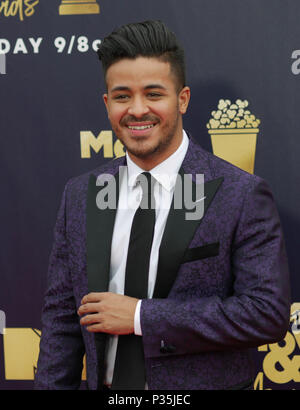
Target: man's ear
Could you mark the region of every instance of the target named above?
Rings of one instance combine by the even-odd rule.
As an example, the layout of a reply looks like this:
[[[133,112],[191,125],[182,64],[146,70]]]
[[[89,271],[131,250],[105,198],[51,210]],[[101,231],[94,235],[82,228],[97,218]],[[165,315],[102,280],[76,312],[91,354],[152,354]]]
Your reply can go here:
[[[187,86],[185,86],[180,92],[178,97],[179,101],[179,110],[181,114],[185,114],[187,110],[189,104],[190,98],[190,88]]]
[[[105,92],[105,94],[103,94],[103,100],[107,110],[107,104],[108,96]]]

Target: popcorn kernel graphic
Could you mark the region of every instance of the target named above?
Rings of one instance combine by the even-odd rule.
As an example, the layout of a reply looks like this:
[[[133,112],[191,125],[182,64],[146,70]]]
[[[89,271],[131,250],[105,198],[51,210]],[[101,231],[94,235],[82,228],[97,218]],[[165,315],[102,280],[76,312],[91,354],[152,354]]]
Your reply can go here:
[[[211,137],[212,145],[214,154],[219,157],[250,173],[254,172],[255,153],[256,147],[257,135],[259,131],[260,120],[253,115],[248,108],[249,104],[247,100],[237,99],[234,104],[228,99],[220,99],[216,110],[212,111],[211,116],[207,124],[208,132]]]

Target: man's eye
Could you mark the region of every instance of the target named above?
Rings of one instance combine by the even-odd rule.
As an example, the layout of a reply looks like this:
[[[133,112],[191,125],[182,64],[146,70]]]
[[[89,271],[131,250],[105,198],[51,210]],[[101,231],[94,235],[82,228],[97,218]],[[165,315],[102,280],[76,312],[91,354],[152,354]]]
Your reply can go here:
[[[127,95],[117,95],[113,98],[116,100],[124,100],[130,97]]]
[[[152,92],[147,94],[149,96],[147,97],[153,98],[157,98],[161,97],[161,94],[159,93]]]

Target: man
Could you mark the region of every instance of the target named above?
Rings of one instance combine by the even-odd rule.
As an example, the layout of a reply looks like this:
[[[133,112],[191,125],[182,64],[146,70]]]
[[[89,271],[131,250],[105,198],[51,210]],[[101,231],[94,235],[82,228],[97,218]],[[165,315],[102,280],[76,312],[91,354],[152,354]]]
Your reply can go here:
[[[104,101],[113,130],[126,148],[126,156],[112,161],[87,174],[70,180],[66,186],[58,216],[49,270],[49,284],[45,299],[40,353],[35,383],[36,388],[61,389],[79,388],[83,356],[86,352],[87,381],[89,389],[206,389],[251,388],[254,376],[251,348],[281,340],[288,329],[290,303],[288,269],[280,223],[270,189],[261,178],[247,173],[205,151],[183,131],[182,118],[190,101],[190,90],[185,83],[184,56],[174,35],[160,21],[151,21],[123,26],[103,41],[98,52],[103,66],[107,88]],[[185,192],[180,181],[187,175],[191,175],[194,193],[198,175],[204,175],[204,193],[193,201],[194,205],[203,204],[201,218],[187,218],[188,208],[183,200],[181,208],[174,205],[176,195]],[[115,183],[117,209],[103,206],[110,181],[103,185],[100,178],[109,176]],[[139,204],[147,197],[155,209]],[[141,176],[148,180],[147,190],[141,183]]]

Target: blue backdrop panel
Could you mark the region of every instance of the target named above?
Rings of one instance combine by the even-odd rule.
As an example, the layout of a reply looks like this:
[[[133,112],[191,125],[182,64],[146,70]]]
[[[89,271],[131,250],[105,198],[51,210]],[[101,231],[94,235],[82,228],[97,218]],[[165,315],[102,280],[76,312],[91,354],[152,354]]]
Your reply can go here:
[[[86,172],[111,159],[115,154],[104,155],[103,147],[98,153],[91,149],[91,158],[82,158],[81,134],[90,131],[96,138],[102,131],[111,130],[102,99],[104,85],[100,63],[94,50],[98,41],[121,24],[149,19],[161,19],[176,33],[186,51],[188,84],[192,94],[189,111],[184,118],[184,125],[206,150],[212,151],[210,138],[206,125],[220,99],[247,100],[252,111],[261,121],[257,142],[254,172],[268,181],[273,191],[283,225],[291,273],[292,295],[296,315],[291,323],[291,339],[277,346],[276,352],[268,345],[254,352],[257,364],[256,388],[299,388],[299,321],[296,304],[300,302],[299,256],[300,204],[300,139],[299,107],[300,103],[300,50],[300,28],[299,23],[300,3],[295,0],[242,0],[188,0],[153,0],[149,2],[137,0],[97,0],[101,13],[89,14],[60,14],[61,0],[20,2],[0,0],[0,131],[1,143],[0,158],[2,182],[1,187],[0,310],[5,313],[7,329],[41,329],[41,311],[46,283],[46,274],[53,237],[53,229],[63,188],[69,178]],[[0,389],[32,389],[33,381],[22,376],[9,376],[10,359],[0,335]],[[263,366],[267,354],[275,357],[272,371]],[[116,139],[113,135],[112,148]]]

